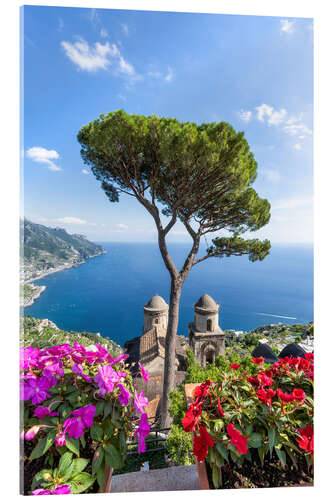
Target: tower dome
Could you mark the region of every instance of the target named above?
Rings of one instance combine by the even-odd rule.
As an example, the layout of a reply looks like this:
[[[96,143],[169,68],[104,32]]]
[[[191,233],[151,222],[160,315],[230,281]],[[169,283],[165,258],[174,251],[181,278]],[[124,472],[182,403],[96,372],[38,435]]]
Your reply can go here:
[[[144,318],[143,333],[148,332],[152,327],[157,327],[166,331],[168,323],[168,313],[169,307],[162,297],[155,295],[150,299],[144,307]]]
[[[163,311],[167,310],[169,306],[167,304],[161,296],[157,295],[154,295],[148,302],[144,307],[145,310],[150,311]]]
[[[219,306],[214,300],[214,299],[207,294],[205,294],[200,297],[198,301],[195,305],[195,310],[200,313],[209,312],[218,312]]]

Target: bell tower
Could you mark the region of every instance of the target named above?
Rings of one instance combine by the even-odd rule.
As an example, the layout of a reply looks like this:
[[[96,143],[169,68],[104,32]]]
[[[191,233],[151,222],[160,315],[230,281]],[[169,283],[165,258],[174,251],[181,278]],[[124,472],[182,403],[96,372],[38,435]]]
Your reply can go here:
[[[194,307],[194,322],[189,324],[189,338],[190,346],[195,356],[196,361],[204,367],[210,363],[214,363],[217,355],[224,354],[225,348],[225,336],[218,323],[219,321],[219,306],[208,294],[203,294]]]

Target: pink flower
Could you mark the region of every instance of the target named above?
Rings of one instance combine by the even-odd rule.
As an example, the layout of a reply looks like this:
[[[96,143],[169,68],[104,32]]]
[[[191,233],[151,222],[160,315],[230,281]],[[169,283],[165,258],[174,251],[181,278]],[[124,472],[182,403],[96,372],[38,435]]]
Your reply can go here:
[[[120,394],[118,398],[120,402],[123,406],[127,406],[129,401],[130,396],[130,392],[121,384],[119,382],[118,386],[120,390]]]
[[[72,418],[68,418],[64,423],[64,431],[68,433],[68,436],[77,439],[83,434],[85,428],[90,428],[93,424],[93,418],[96,411],[96,407],[91,404],[85,406],[71,412],[74,417]]]
[[[70,494],[71,492],[71,491],[68,485],[66,484],[59,486],[52,491],[51,494],[57,495]]]
[[[149,379],[149,374],[148,372],[140,362],[137,364],[139,364],[141,375],[145,382],[148,383]]]
[[[61,432],[59,432],[55,437],[55,443],[57,447],[60,446],[65,446],[66,444],[65,431]]]
[[[121,377],[117,371],[113,370],[112,365],[105,365],[99,367],[98,372],[94,379],[98,384],[100,388],[99,394],[103,396],[108,392],[112,392],[114,390],[115,384],[119,381]]]
[[[148,403],[148,399],[143,396],[143,390],[141,391],[139,395],[138,395],[136,390],[135,389],[134,398],[134,404],[135,408],[138,413],[142,413],[144,412],[144,408]]]
[[[38,363],[38,359],[40,354],[40,349],[36,349],[32,347],[28,347],[26,348],[21,348],[20,353],[20,369],[26,370],[29,369],[36,367]]]
[[[111,354],[109,354],[109,360],[111,365],[113,365],[118,363],[128,358],[130,356],[127,354],[123,354],[117,357],[118,358],[113,358]]]
[[[150,432],[150,426],[148,422],[148,417],[146,413],[142,413],[141,416],[139,425],[134,434],[135,438],[138,434],[138,453],[143,453],[146,451],[145,438]]]
[[[38,432],[40,428],[40,426],[39,425],[35,425],[28,430],[25,435],[25,439],[28,440],[28,441],[33,439]]]
[[[25,401],[31,399],[32,404],[36,405],[40,403],[46,399],[50,397],[50,395],[47,391],[50,386],[47,378],[43,377],[40,379],[30,379],[26,382],[24,382],[23,391],[23,398]]]
[[[33,490],[31,494],[34,495],[48,495],[52,494],[51,490],[47,490],[42,488],[38,488],[38,489]]]
[[[72,367],[72,371],[76,374],[82,377],[86,382],[91,383],[91,377],[85,374],[84,374],[82,365],[78,363],[74,363],[74,364]]]
[[[34,412],[34,416],[35,416],[40,419],[41,419],[47,416],[57,416],[60,414],[57,412],[50,412],[49,408],[47,407],[39,406],[35,408]]]

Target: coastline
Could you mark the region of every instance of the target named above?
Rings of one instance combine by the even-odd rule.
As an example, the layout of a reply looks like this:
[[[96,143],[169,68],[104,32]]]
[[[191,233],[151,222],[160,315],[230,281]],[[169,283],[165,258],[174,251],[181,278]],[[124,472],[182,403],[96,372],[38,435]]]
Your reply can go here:
[[[104,250],[94,255],[91,255],[81,262],[67,263],[65,264],[49,270],[40,274],[40,275],[33,278],[27,279],[29,280],[24,280],[23,285],[29,285],[35,288],[37,293],[31,297],[31,299],[26,304],[24,301],[24,294],[23,297],[23,302],[20,306],[25,308],[31,306],[39,298],[41,294],[45,291],[46,287],[45,285],[38,286],[33,284],[33,282],[47,276],[55,273],[61,271],[75,267],[77,267],[80,265],[85,264],[87,259],[93,258],[103,254],[107,253],[105,249]]]
[[[81,262],[68,263],[49,270],[40,274],[40,275],[33,278],[29,278],[29,279],[24,281],[24,284],[28,284],[32,282],[43,278],[44,277],[57,272],[72,268],[73,267],[77,267],[82,264],[86,263],[86,260],[82,260]],[[106,250],[105,250],[97,254],[93,255],[92,255],[86,258],[87,259],[93,258],[103,254],[107,253]]]

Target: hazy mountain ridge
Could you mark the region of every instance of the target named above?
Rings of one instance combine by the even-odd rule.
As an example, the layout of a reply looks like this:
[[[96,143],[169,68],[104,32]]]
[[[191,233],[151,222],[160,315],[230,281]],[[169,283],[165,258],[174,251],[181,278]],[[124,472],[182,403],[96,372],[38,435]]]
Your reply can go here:
[[[22,279],[26,281],[83,263],[86,259],[106,252],[103,247],[88,240],[84,235],[76,234],[69,234],[64,228],[52,228],[39,224],[34,223],[26,219],[21,222],[21,231],[23,243],[23,254]]]

